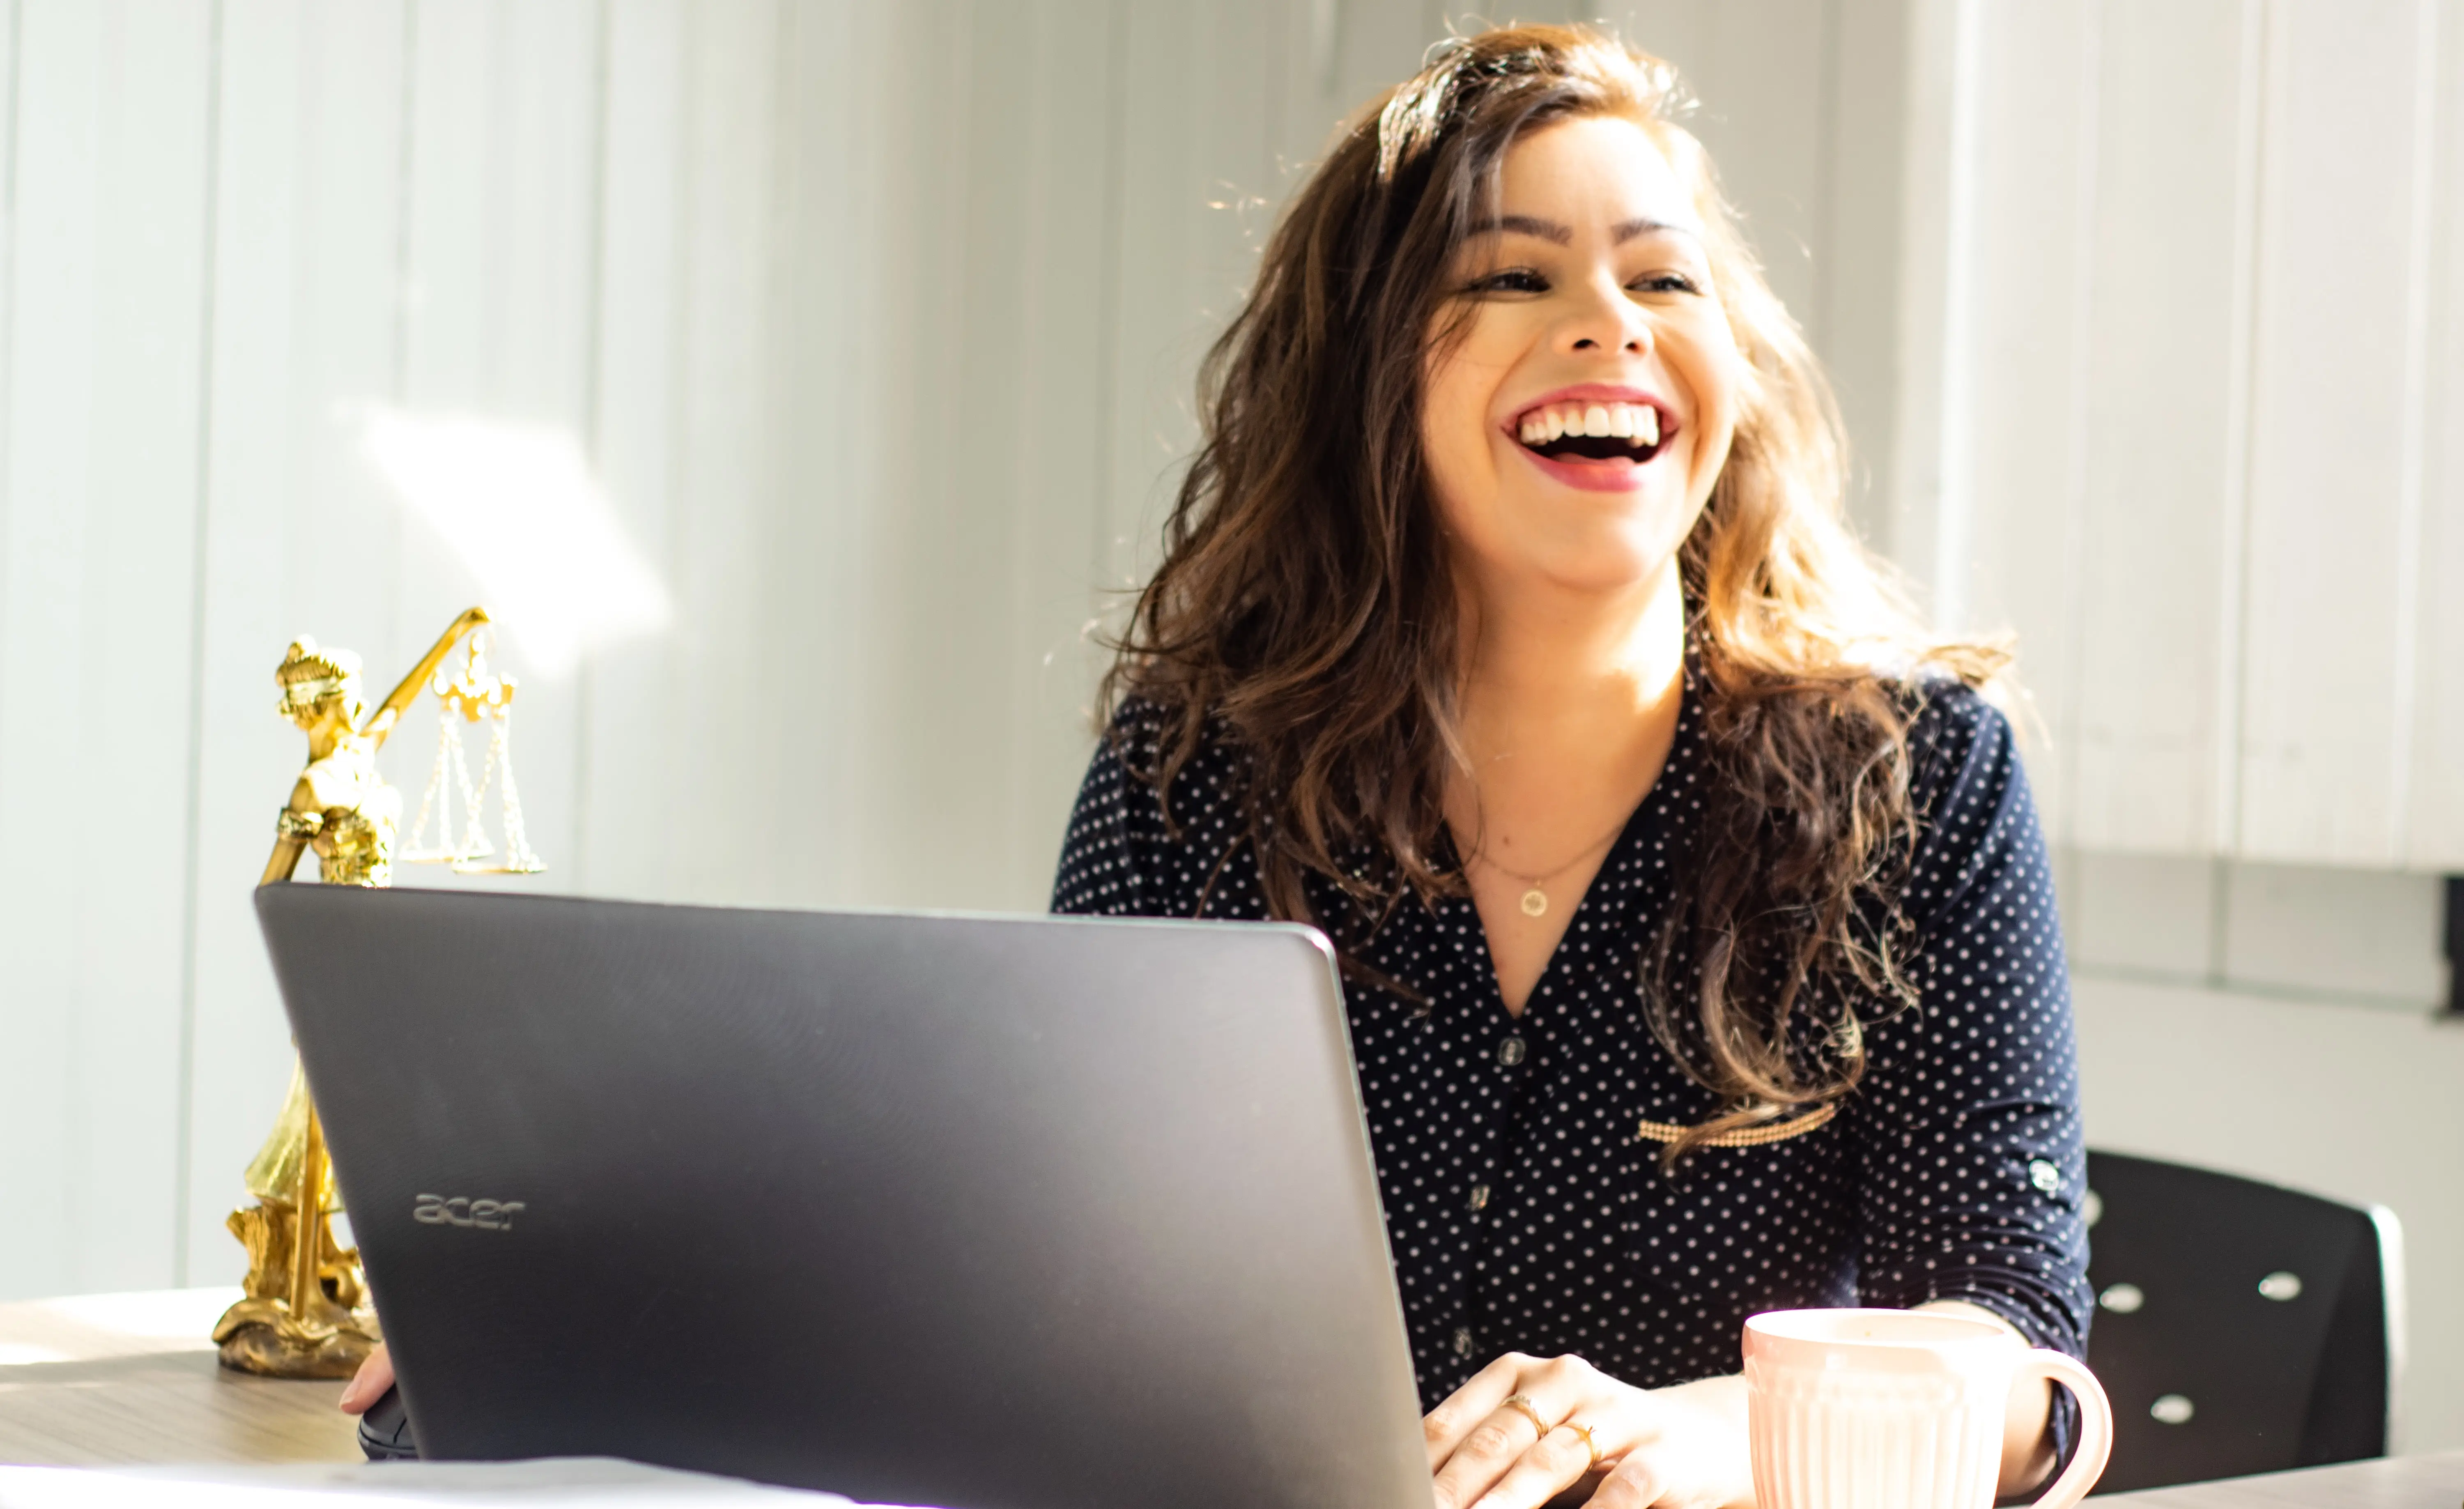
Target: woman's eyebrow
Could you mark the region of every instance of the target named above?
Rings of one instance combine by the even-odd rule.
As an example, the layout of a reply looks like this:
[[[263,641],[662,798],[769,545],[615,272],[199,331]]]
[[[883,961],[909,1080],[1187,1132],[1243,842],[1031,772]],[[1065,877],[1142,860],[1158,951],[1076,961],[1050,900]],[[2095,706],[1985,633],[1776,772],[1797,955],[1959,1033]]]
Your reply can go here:
[[[1541,217],[1510,214],[1475,222],[1469,229],[1467,236],[1510,233],[1531,235],[1560,246],[1571,245],[1573,233],[1569,227]],[[1645,234],[1663,233],[1681,234],[1699,239],[1699,233],[1687,226],[1661,221],[1645,217],[1621,222],[1610,228],[1612,244],[1620,244]]]
[[[1700,240],[1700,233],[1691,226],[1647,218],[1639,218],[1621,223],[1612,228],[1612,244],[1620,244],[1642,235],[1656,233],[1674,233]]]
[[[1509,214],[1475,222],[1468,230],[1467,236],[1510,233],[1531,235],[1562,246],[1571,245],[1573,233],[1566,226],[1539,217]]]

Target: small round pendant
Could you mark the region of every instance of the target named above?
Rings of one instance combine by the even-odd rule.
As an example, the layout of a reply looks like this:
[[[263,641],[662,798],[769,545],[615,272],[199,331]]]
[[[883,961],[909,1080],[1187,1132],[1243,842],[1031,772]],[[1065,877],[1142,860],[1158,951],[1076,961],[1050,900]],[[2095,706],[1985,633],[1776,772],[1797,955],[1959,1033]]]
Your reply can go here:
[[[1548,911],[1549,901],[1542,890],[1535,887],[1523,894],[1520,904],[1525,915],[1535,918],[1542,916]]]

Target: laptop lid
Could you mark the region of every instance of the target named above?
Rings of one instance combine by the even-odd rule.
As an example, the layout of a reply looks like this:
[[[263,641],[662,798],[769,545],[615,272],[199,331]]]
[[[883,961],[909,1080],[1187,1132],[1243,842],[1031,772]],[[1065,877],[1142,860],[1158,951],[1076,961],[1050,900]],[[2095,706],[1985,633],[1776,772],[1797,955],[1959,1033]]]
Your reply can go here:
[[[1289,926],[694,908],[527,896],[299,885],[263,887],[255,901],[424,1456],[473,1459],[598,1454],[952,1509],[1414,1506],[1431,1502],[1413,1381],[1331,958],[1316,933]]]

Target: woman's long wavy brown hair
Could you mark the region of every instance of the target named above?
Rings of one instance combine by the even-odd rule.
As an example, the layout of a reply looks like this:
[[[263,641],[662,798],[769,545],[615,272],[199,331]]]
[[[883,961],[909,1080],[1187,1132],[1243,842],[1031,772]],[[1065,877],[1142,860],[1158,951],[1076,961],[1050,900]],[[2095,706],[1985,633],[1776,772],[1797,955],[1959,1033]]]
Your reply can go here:
[[[1144,777],[1160,791],[1209,739],[1230,738],[1246,763],[1247,837],[1274,913],[1325,925],[1350,956],[1408,894],[1424,900],[1463,884],[1445,855],[1441,793],[1460,755],[1461,632],[1456,592],[1417,430],[1430,330],[1445,333],[1448,262],[1485,210],[1503,157],[1517,136],[1573,117],[1621,116],[1640,122],[1693,189],[1720,297],[1750,372],[1732,452],[1680,556],[1707,746],[1714,766],[1687,885],[1666,923],[1641,944],[1642,1009],[1661,1040],[1719,1106],[1667,1151],[1671,1161],[1711,1137],[1848,1094],[1863,1069],[1859,1023],[1907,1001],[1893,899],[1915,836],[1905,734],[1922,679],[1946,673],[1981,685],[2001,670],[1999,651],[1929,635],[1843,522],[1843,440],[1827,379],[1764,277],[1698,142],[1678,122],[1689,105],[1671,67],[1586,28],[1516,27],[1441,43],[1422,70],[1356,117],[1278,222],[1247,303],[1211,350],[1199,378],[1203,435],[1167,524],[1163,564],[1139,595],[1103,690],[1107,713],[1132,695],[1165,710],[1168,733]]]

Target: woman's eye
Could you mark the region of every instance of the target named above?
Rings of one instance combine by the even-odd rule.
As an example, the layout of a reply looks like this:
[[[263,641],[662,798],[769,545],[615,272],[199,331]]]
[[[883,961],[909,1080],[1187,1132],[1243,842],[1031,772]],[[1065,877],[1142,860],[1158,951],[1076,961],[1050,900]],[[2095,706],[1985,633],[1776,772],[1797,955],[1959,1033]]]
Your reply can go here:
[[[1699,285],[1691,278],[1680,273],[1655,273],[1639,277],[1627,286],[1633,291],[1650,293],[1694,294],[1700,292]]]
[[[1542,275],[1532,269],[1519,268],[1493,273],[1474,282],[1471,291],[1479,293],[1499,292],[1535,294],[1548,292],[1550,285]]]

